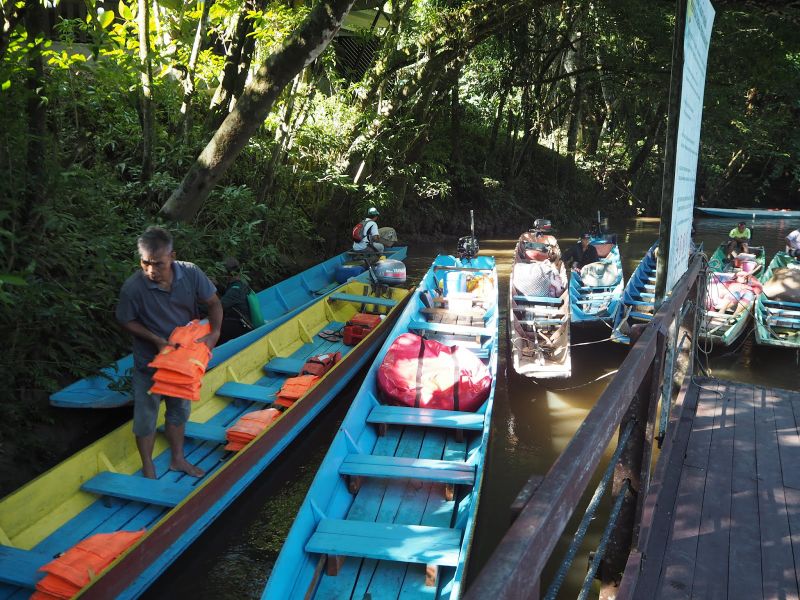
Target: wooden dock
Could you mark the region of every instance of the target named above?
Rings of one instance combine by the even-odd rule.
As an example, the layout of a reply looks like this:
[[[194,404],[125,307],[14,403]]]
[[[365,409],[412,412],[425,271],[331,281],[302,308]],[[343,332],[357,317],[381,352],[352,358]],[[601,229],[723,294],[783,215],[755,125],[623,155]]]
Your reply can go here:
[[[638,541],[630,554],[617,598],[800,598],[800,428],[800,392],[765,388],[741,383],[698,378],[682,389],[644,505]]]

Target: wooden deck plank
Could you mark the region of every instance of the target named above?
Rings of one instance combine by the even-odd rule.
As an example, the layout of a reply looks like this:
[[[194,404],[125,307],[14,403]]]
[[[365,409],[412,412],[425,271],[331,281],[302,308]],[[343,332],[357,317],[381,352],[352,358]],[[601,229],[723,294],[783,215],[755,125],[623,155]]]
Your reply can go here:
[[[763,598],[761,583],[760,529],[758,519],[758,477],[756,465],[756,457],[755,406],[753,400],[753,388],[749,386],[739,386],[736,391],[735,434],[733,452],[733,467],[731,487],[731,527],[729,549],[728,597],[733,598],[741,597],[756,600]]]
[[[455,496],[453,500],[447,500],[444,494],[444,485],[432,485],[421,523],[423,525],[442,527],[452,526],[455,519],[455,513],[459,496]],[[400,591],[399,600],[426,598],[437,598],[437,587],[425,586],[425,570],[422,565],[409,565]],[[451,431],[447,436],[444,446],[443,459],[450,461],[466,461],[466,440],[457,441]]]
[[[694,578],[692,586],[692,597],[714,599],[727,599],[729,543],[731,528],[731,489],[735,416],[737,411],[735,386],[727,386],[723,396],[718,400],[715,420],[712,434],[697,546],[697,555]]]
[[[773,410],[775,417],[779,458],[787,516],[789,523],[790,541],[794,566],[794,582],[800,582],[800,503],[800,447],[800,436],[798,430],[796,416],[794,412],[792,399],[796,394],[781,390],[772,390],[773,404]]]
[[[374,600],[396,599],[398,595],[410,564],[382,561],[377,564],[366,593]],[[421,523],[432,484],[413,481],[407,481],[402,493],[392,522],[399,524],[412,525],[417,525]],[[416,457],[426,459],[441,459],[444,447],[444,437],[440,431],[422,430],[424,436]],[[389,495],[387,488],[387,500]]]
[[[782,478],[774,409],[776,399],[769,390],[757,388],[755,394],[756,407],[759,415],[756,421],[756,452],[759,483],[758,489],[759,517],[761,530],[762,584],[763,593],[766,598],[798,598],[798,590],[791,550],[791,535]]]
[[[376,562],[371,559],[362,559],[354,557],[347,557],[337,576],[330,576],[323,574],[318,588],[314,598],[335,600],[349,597],[363,563]],[[385,480],[368,480],[362,484],[348,511],[346,518],[357,520],[375,520],[381,502],[387,486]],[[390,455],[394,454],[400,441],[401,432],[400,428],[389,428],[386,434],[377,439],[373,452],[377,454]]]
[[[702,389],[698,397],[698,404],[683,464],[673,516],[672,526],[670,530],[658,588],[658,596],[664,598],[684,598],[689,596],[694,576],[702,502],[705,486],[709,452],[714,422],[718,410],[720,392]]]

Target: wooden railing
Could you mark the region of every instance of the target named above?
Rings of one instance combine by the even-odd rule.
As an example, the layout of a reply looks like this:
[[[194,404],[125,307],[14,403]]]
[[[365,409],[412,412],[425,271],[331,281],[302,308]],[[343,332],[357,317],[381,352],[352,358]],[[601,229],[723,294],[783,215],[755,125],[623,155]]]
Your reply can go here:
[[[630,421],[634,421],[633,431],[615,469],[612,494],[625,491],[628,480],[635,493],[628,497],[618,520],[604,561],[601,579],[608,584],[620,576],[635,536],[644,497],[648,488],[656,415],[664,369],[664,361],[668,329],[680,314],[687,300],[694,293],[702,267],[702,256],[696,255],[669,297],[632,347],[617,373],[544,478],[533,476],[523,489],[518,515],[505,535],[466,593],[467,600],[511,598],[538,599],[541,574],[569,521],[580,502],[586,488],[615,432],[622,431]]]

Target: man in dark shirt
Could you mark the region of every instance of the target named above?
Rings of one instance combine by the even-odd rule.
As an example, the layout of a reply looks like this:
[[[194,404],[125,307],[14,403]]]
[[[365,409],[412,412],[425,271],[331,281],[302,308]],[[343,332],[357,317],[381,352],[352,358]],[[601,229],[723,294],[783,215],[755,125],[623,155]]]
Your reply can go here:
[[[595,247],[590,243],[591,237],[589,233],[583,233],[577,244],[568,250],[562,255],[562,260],[566,263],[572,261],[572,270],[578,270],[587,265],[600,260],[599,256]]]
[[[137,240],[141,269],[128,278],[122,288],[116,312],[117,319],[123,328],[133,336],[134,371],[133,375],[134,417],[133,428],[145,478],[155,478],[156,474],[152,456],[161,395],[149,393],[153,380],[154,369],[147,366],[166,345],[173,330],[199,316],[198,304],[207,304],[211,332],[196,341],[206,343],[212,350],[219,338],[223,311],[214,286],[205,274],[194,264],[175,260],[171,233],[159,227],[149,227]],[[204,471],[186,460],[183,449],[185,425],[188,420],[191,408],[190,400],[166,397],[165,434],[171,450],[170,469],[183,472],[195,477],[203,476]]]

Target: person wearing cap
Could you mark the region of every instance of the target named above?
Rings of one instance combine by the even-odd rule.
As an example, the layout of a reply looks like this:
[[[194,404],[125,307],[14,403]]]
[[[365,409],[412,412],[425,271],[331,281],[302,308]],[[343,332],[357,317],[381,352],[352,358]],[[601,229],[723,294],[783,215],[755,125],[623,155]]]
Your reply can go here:
[[[598,262],[600,259],[596,249],[591,243],[591,235],[588,233],[583,233],[576,245],[564,252],[561,259],[565,262],[572,261],[572,270],[579,270],[585,266],[594,262]]]
[[[787,235],[785,239],[786,243],[786,253],[792,256],[796,257],[800,257],[800,226]]]
[[[380,241],[377,220],[380,214],[376,207],[370,207],[367,212],[367,218],[363,221],[363,225],[361,231],[361,241],[354,241],[352,248],[355,251],[373,250],[380,253],[384,251],[384,245]]]
[[[726,247],[726,257],[733,258],[741,252],[748,253],[748,246],[751,236],[751,232],[744,221],[740,221],[729,233],[729,238]]]

